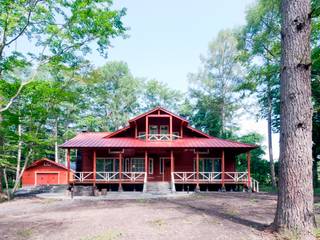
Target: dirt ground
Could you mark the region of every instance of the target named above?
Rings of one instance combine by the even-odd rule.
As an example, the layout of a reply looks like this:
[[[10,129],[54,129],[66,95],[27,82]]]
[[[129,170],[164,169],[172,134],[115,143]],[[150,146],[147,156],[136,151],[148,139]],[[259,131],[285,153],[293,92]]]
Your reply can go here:
[[[115,201],[61,200],[30,198],[18,199],[0,204],[0,239],[34,239],[55,239],[59,240],[68,239],[94,240],[143,239],[166,239],[170,240],[179,239],[235,239],[239,240],[260,239],[275,239],[267,227],[273,220],[276,204],[276,196],[267,194],[255,194],[234,192],[199,194],[184,198],[147,200],[119,200]]]

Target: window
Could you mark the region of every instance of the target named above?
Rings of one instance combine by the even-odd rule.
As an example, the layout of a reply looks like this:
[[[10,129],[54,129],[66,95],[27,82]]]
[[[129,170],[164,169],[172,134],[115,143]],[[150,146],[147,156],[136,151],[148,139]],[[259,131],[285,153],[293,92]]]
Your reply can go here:
[[[130,159],[128,158],[125,159],[124,167],[124,171],[126,172],[130,172]]]
[[[161,125],[160,128],[160,134],[169,134],[169,126],[167,125]]]
[[[119,171],[119,162],[117,158],[97,158],[96,165],[96,171],[99,172],[115,172]]]
[[[158,126],[156,125],[150,125],[149,128],[149,134],[158,134]]]
[[[131,158],[132,163],[131,167],[132,165],[132,171],[135,172],[144,172],[145,170],[144,162],[144,158]]]
[[[199,171],[202,172],[221,172],[221,159],[219,158],[200,158],[199,161]],[[196,171],[196,159],[194,159],[194,162],[193,167],[195,173]]]
[[[153,174],[154,169],[153,171],[154,168],[153,163],[153,158],[149,158],[149,174]]]
[[[163,162],[164,164],[164,159],[162,158],[160,158],[160,165],[159,163],[160,169],[160,174],[163,174],[164,172],[164,167]]]

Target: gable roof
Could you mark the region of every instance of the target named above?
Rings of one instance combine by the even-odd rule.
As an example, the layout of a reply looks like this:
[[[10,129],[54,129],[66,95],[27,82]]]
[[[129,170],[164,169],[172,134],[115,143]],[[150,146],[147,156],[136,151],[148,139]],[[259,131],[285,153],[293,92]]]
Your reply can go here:
[[[68,168],[62,164],[56,162],[47,158],[40,158],[42,159],[37,160],[31,164],[31,165],[26,168],[26,170],[39,165],[44,162],[47,162],[51,164],[56,166],[57,167],[62,168],[66,170],[68,170]]]
[[[150,114],[156,111],[160,111],[158,110],[165,112],[165,113],[174,117],[184,122],[188,123],[188,121],[180,116],[169,111],[159,106],[145,113],[141,114],[130,120],[129,119],[129,123],[133,122]]]

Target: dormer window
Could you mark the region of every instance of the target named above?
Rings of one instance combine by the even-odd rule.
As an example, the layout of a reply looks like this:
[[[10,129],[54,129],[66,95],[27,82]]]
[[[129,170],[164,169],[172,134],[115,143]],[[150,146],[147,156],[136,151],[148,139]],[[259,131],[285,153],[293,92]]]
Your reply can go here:
[[[167,125],[161,125],[160,128],[160,134],[169,134],[169,126]]]
[[[150,125],[149,128],[149,134],[155,135],[153,134],[158,134],[158,125]]]

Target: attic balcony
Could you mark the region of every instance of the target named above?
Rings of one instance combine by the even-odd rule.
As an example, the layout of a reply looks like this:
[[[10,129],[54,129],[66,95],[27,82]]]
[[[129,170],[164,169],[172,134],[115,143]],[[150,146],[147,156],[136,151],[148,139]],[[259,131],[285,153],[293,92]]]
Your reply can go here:
[[[167,134],[147,134],[143,133],[145,134],[139,134],[137,138],[142,140],[146,140],[146,139],[150,141],[167,141],[176,140],[181,138],[182,137],[177,134],[179,133]]]

